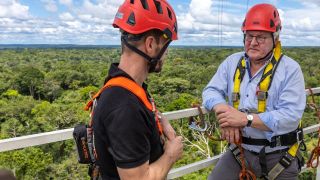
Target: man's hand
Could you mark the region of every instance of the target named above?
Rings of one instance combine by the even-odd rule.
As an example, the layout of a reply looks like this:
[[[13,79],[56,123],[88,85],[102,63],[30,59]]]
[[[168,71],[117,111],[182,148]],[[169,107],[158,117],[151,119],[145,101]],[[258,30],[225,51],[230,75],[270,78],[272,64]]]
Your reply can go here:
[[[161,117],[161,122],[163,129],[164,136],[169,140],[174,139],[176,137],[176,133],[174,129],[172,127],[168,120],[161,115],[163,114],[159,114]]]
[[[221,128],[221,138],[225,140],[230,143],[235,143],[239,142],[240,138],[240,130],[239,128],[231,127],[227,127],[225,128]]]
[[[213,110],[216,114],[217,115],[223,113],[227,111],[231,108],[229,105],[225,104],[219,104],[215,106],[214,106]]]
[[[246,114],[237,110],[234,108],[229,106],[228,110],[222,111],[217,112],[217,118],[219,122],[219,124],[221,128],[230,127],[242,127],[246,126],[247,122]]]
[[[183,153],[183,149],[182,136],[178,136],[171,139],[168,139],[165,144],[164,151],[165,151],[164,154],[165,154],[169,157],[172,162],[173,163],[180,159],[181,158]]]

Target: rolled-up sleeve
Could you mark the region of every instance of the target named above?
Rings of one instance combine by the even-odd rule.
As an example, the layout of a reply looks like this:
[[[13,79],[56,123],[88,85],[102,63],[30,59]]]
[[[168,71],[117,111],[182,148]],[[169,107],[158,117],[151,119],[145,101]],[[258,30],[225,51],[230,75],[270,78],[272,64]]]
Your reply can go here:
[[[219,67],[217,71],[206,87],[204,89],[202,95],[203,102],[203,106],[208,110],[212,110],[215,105],[222,103],[226,103],[225,96],[226,98],[228,83],[228,62],[226,59]]]
[[[294,130],[298,127],[300,119],[301,119],[305,108],[306,100],[305,88],[303,74],[299,65],[294,63],[294,67],[290,66],[290,67],[286,69],[285,81],[280,86],[279,98],[274,106],[274,110],[269,111],[259,114],[259,117],[268,128],[271,129],[271,132],[266,132],[266,138],[270,140],[272,136],[284,134],[290,132]]]

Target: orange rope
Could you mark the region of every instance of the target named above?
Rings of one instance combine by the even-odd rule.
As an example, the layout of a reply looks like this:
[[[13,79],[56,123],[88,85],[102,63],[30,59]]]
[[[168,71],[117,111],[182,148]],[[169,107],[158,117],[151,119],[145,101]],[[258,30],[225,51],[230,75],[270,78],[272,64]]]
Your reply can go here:
[[[240,150],[240,154],[241,166],[242,168],[239,174],[239,179],[242,180],[256,180],[256,176],[255,175],[252,171],[247,168],[246,168],[245,164],[244,151],[242,145],[241,147],[242,141],[242,139],[240,138],[239,140],[240,141],[236,143],[237,146]],[[241,137],[242,137],[241,134],[240,132],[240,137]]]
[[[320,150],[320,137],[319,137],[317,146],[312,150],[310,157],[307,163],[307,167],[317,168],[319,164]],[[315,160],[316,162],[316,163],[314,166],[313,163]],[[318,132],[320,136],[320,128],[318,131]]]
[[[318,141],[317,145],[312,151],[309,159],[307,163],[307,167],[317,168],[319,164],[320,150],[320,127],[318,130]],[[315,113],[320,123],[320,108],[316,105],[314,95],[311,88],[309,88],[310,94],[312,98],[312,103],[308,103],[309,106],[313,108],[317,112]],[[314,166],[313,163],[315,160],[316,162],[316,164]]]

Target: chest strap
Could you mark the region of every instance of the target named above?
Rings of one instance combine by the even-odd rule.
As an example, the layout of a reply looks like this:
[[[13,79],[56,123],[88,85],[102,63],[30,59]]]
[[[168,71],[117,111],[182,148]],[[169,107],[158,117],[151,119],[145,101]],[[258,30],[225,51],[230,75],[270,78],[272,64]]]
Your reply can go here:
[[[163,129],[160,122],[160,118],[154,102],[152,98],[150,102],[144,89],[134,81],[124,77],[116,77],[111,79],[110,79],[93,97],[87,104],[85,108],[85,110],[90,110],[93,106],[96,100],[102,93],[105,89],[112,87],[120,87],[125,89],[129,91],[135,95],[145,106],[146,108],[154,113],[155,118],[159,133],[161,136],[163,133]],[[92,125],[92,122],[90,122],[89,125]]]
[[[87,104],[85,108],[85,110],[89,110],[92,106],[93,104],[93,100],[97,98],[101,95],[104,90],[110,87],[115,86],[121,87],[128,90],[132,93],[137,97],[138,97],[141,102],[145,105],[145,107],[151,111],[152,111],[152,105],[148,99],[145,91],[142,87],[133,81],[127,78],[123,77],[117,77],[109,80],[92,98]]]
[[[282,43],[278,42],[275,47],[273,51],[273,55],[271,60],[270,61],[266,66],[263,71],[263,74],[257,86],[256,96],[257,96],[258,101],[258,105],[257,109],[259,113],[264,112],[265,112],[266,108],[266,103],[268,96],[268,91],[270,87],[275,73],[279,63],[282,58],[281,48],[281,44]],[[233,79],[234,79],[234,86],[232,96],[233,107],[237,109],[238,109],[240,102],[240,86],[245,74],[246,70],[246,61],[244,57],[241,57],[241,58],[238,63]]]

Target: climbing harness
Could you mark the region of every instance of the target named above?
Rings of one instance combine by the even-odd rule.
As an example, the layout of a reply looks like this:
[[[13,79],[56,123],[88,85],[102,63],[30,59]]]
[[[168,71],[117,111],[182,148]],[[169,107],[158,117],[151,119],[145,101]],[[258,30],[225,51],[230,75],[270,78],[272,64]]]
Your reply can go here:
[[[302,128],[301,121],[299,127],[295,131],[282,135],[272,137],[271,142],[266,139],[255,139],[246,137],[242,137],[242,143],[252,145],[259,145],[263,147],[259,154],[259,159],[262,171],[262,178],[267,179],[275,179],[285,168],[289,167],[291,163],[297,155],[299,150],[305,150],[306,148],[305,144],[303,140],[303,132]],[[258,101],[257,113],[265,112],[267,103],[268,93],[275,73],[279,63],[282,60],[281,43],[278,41],[273,50],[273,54],[272,58],[269,62],[264,69],[263,74],[257,86],[256,96]],[[240,86],[246,71],[246,62],[244,57],[241,57],[238,63],[237,68],[234,75],[234,86],[232,96],[232,100],[234,108],[238,109],[240,101]],[[267,171],[266,154],[265,150],[266,146],[270,146],[272,148],[278,146],[291,146],[275,167],[268,173]],[[300,162],[304,162],[301,159]],[[243,164],[241,162],[241,167]],[[301,157],[300,155],[297,156]]]

